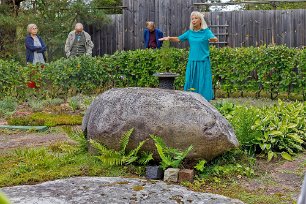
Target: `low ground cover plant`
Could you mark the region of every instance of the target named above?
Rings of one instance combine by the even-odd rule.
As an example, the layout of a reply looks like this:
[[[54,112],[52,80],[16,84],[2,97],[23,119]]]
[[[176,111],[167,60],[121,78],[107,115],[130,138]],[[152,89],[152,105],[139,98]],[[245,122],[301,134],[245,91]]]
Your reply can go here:
[[[83,116],[81,115],[61,114],[54,114],[50,113],[38,112],[39,113],[34,113],[29,115],[12,117],[8,118],[7,121],[9,125],[13,125],[28,126],[28,125],[33,126],[43,126],[53,127],[63,125],[81,125]]]
[[[266,157],[269,161],[273,158],[280,156],[288,160],[292,160],[292,156],[304,150],[306,141],[306,127],[305,129],[306,120],[305,103],[297,102],[284,102],[278,99],[278,103],[271,106],[257,107],[247,107],[225,102],[221,104],[216,104],[216,108],[227,118],[232,125],[234,129],[241,146],[241,148],[253,155],[258,154]]]

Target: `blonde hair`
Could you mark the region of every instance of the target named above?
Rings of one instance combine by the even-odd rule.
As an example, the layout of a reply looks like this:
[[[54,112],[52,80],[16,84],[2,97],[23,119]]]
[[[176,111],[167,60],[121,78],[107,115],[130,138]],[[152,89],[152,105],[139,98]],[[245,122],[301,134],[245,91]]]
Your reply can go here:
[[[149,27],[147,26],[152,25],[155,29],[155,23],[152,21],[147,21],[146,23],[146,27]]]
[[[201,13],[197,11],[193,11],[190,16],[190,29],[193,30],[194,30],[194,27],[192,23],[192,17],[195,16],[200,18],[201,20],[201,29],[206,29],[208,27],[206,21],[204,19],[204,15]]]
[[[31,29],[34,27],[38,27],[37,26],[36,24],[28,24],[27,28],[27,32],[30,33],[31,33]]]

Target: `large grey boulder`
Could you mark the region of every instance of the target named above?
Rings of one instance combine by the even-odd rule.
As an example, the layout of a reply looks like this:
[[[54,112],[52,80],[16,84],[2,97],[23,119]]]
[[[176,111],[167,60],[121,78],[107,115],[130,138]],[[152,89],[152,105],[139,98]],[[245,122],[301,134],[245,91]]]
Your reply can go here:
[[[97,97],[92,103],[88,109],[83,119],[82,127],[87,139],[92,139],[100,142],[111,148],[119,149],[119,141],[124,132],[132,128],[136,129],[131,137],[128,148],[135,148],[139,142],[148,138],[152,134],[162,137],[167,145],[175,148],[184,149],[192,144],[194,148],[187,157],[191,159],[203,159],[210,160],[215,157],[230,149],[238,146],[238,142],[232,128],[226,119],[208,102],[200,95],[196,93],[161,89],[145,88],[120,88],[107,91]],[[151,140],[143,146],[143,150],[155,152],[154,142]]]

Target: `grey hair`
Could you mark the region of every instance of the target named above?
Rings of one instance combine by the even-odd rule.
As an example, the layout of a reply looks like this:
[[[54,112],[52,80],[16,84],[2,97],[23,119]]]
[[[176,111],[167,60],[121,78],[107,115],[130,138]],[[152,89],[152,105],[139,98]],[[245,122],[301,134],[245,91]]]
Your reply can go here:
[[[194,28],[192,22],[192,16],[195,16],[200,18],[201,20],[201,29],[206,29],[208,27],[206,21],[204,19],[204,15],[201,13],[197,11],[193,11],[190,16],[190,29],[193,30]]]
[[[27,28],[27,32],[30,33],[32,28],[34,27],[38,27],[37,26],[36,24],[28,24]]]
[[[81,26],[83,30],[83,28],[84,28],[82,23],[76,23],[75,25],[75,29],[77,26]]]

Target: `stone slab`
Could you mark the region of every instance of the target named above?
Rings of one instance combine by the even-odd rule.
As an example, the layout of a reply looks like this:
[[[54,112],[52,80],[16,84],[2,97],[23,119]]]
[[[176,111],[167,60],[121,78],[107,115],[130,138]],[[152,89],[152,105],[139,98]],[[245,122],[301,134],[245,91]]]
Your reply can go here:
[[[104,204],[114,204],[139,203],[143,204],[162,203],[172,204],[183,203],[206,204],[244,204],[241,201],[214,194],[195,192],[191,191],[184,187],[177,185],[170,185],[162,181],[152,182],[146,180],[115,177],[74,177],[76,178],[71,178],[47,182],[35,185],[29,185],[10,187],[0,188],[0,190],[6,194],[12,203],[17,204],[71,204],[75,203],[82,204],[95,203]]]

